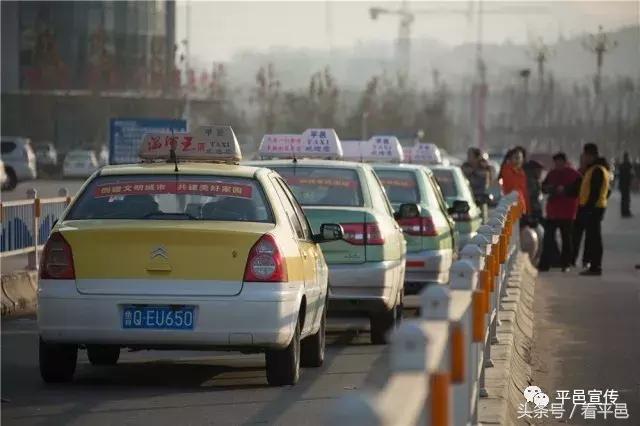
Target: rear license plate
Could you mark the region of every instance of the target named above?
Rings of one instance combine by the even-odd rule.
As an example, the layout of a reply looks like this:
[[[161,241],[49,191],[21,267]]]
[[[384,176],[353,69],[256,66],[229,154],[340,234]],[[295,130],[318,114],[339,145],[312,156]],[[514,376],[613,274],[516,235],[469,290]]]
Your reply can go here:
[[[181,307],[160,306],[125,305],[123,311],[123,328],[128,329],[161,329],[184,330],[192,330],[194,327],[194,306],[179,306]]]

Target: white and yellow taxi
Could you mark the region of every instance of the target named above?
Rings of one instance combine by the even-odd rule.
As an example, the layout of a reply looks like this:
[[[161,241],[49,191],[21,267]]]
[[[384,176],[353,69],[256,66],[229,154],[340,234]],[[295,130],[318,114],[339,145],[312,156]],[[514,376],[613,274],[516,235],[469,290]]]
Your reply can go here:
[[[197,348],[265,352],[267,379],[270,385],[294,384],[298,379],[301,366],[319,366],[323,363],[328,270],[319,243],[343,238],[341,225],[326,224],[314,235],[300,206],[281,177],[270,169],[238,165],[240,150],[232,128],[227,126],[211,126],[186,135],[147,134],[141,143],[141,164],[104,167],[89,178],[53,230],[42,254],[38,287],[38,322],[40,338],[40,371],[45,382],[68,381],[74,374],[78,348],[85,346],[92,364],[116,364],[122,347],[160,349]]]

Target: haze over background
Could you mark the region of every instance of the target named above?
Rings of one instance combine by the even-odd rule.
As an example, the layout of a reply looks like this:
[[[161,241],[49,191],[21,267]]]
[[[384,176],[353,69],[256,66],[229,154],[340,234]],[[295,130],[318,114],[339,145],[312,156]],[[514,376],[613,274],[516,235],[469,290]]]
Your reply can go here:
[[[377,20],[370,19],[369,8],[399,9],[402,2],[334,1],[308,1],[286,2],[262,1],[196,1],[177,3],[177,41],[184,40],[187,34],[186,11],[189,4],[191,9],[191,67],[200,70],[211,70],[211,63],[226,63],[232,85],[243,85],[253,82],[256,69],[270,61],[274,64],[283,83],[290,87],[301,87],[306,85],[311,74],[328,64],[342,85],[361,87],[368,76],[394,70],[394,56],[399,20],[397,15],[380,15]],[[513,77],[518,69],[535,65],[526,51],[532,42],[541,39],[549,45],[556,45],[547,69],[559,80],[581,81],[592,76],[595,68],[595,57],[580,45],[586,33],[595,33],[601,24],[606,32],[627,29],[617,35],[619,46],[607,56],[603,75],[638,77],[640,68],[640,1],[553,1],[525,2],[485,1],[484,5],[483,40],[490,79],[502,80],[507,76]],[[409,1],[410,11],[418,13],[411,27],[411,78],[419,87],[430,85],[432,71],[437,69],[447,82],[457,87],[474,74],[477,27],[476,2],[460,1]],[[500,9],[510,14],[487,13]],[[464,12],[473,11],[471,15],[450,11]]]

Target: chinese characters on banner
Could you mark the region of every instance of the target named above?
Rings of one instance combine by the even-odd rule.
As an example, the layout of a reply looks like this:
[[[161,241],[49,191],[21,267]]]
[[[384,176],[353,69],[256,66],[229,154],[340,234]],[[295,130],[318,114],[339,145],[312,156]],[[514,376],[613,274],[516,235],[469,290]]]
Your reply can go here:
[[[414,180],[408,179],[393,179],[384,178],[380,179],[381,183],[385,186],[389,186],[407,188],[412,188],[416,187],[416,183]]]
[[[301,135],[265,135],[263,143],[265,147],[264,151],[267,153],[302,153],[301,139]]]
[[[600,420],[604,421],[614,419],[629,419],[629,414],[626,402],[619,402],[619,392],[613,389],[599,390],[594,389],[585,391],[584,389],[577,389],[572,391],[566,390],[560,390],[556,391],[555,399],[548,405],[542,406],[526,402],[519,404],[518,411],[518,418],[542,419],[551,417],[555,419],[576,419],[581,418],[585,420]]]
[[[329,187],[334,187],[355,188],[358,186],[358,182],[353,180],[349,180],[333,178],[314,178],[291,176],[286,176],[285,179],[289,185],[307,185]]]
[[[246,198],[252,198],[252,186],[246,185],[217,182],[199,182],[195,181],[179,182],[156,181],[152,182],[124,182],[115,184],[106,184],[97,186],[94,192],[94,198],[104,197],[133,195],[186,194],[208,196],[224,196]]]

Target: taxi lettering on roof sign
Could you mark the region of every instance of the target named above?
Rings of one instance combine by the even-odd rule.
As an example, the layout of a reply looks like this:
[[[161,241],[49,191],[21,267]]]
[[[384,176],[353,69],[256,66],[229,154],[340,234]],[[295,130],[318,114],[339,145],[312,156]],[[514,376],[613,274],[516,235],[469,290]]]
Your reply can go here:
[[[404,158],[402,147],[397,137],[393,136],[375,136],[367,141],[345,141],[343,144],[344,158],[355,161],[390,162],[402,162]]]
[[[269,156],[274,156],[283,155],[289,158],[293,154],[302,154],[301,135],[295,134],[267,134],[262,137],[259,149],[259,153]]]
[[[414,163],[423,164],[442,164],[442,157],[439,149],[436,144],[430,143],[416,143],[411,150],[410,161]]]
[[[302,151],[304,156],[307,157],[339,159],[343,157],[343,152],[341,144],[337,134],[334,129],[307,129],[301,136]]]
[[[242,158],[238,142],[232,128],[228,126],[204,126],[199,128],[193,133],[178,133],[174,134],[160,133],[148,133],[144,135],[140,148],[139,155],[143,160],[165,160],[170,158],[170,151],[174,148],[177,159],[207,161],[224,161],[237,162]]]
[[[334,129],[308,129],[301,135],[280,134],[278,135],[265,135],[260,145],[259,152],[262,157],[281,158],[291,158],[295,157],[332,159],[339,159],[343,157],[343,152],[341,144],[337,134]]]

